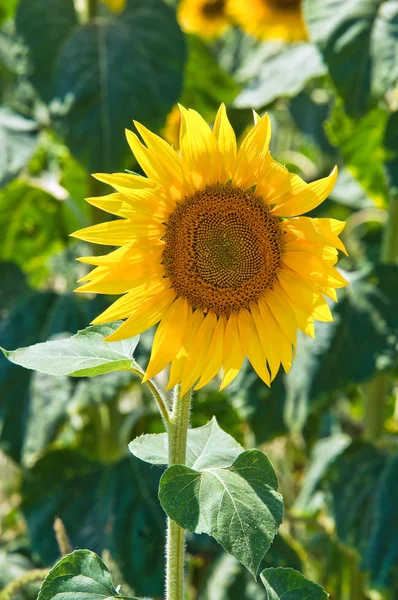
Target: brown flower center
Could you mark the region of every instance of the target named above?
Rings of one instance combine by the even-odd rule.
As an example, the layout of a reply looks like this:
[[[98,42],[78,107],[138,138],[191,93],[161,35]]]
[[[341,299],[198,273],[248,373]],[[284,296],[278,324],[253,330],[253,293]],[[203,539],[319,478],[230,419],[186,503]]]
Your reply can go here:
[[[275,282],[280,265],[283,246],[283,234],[279,224],[279,218],[272,216],[266,203],[252,192],[229,184],[214,184],[184,200],[171,215],[167,223],[166,243],[163,255],[165,272],[177,294],[187,300],[193,308],[213,311],[218,315],[228,315],[252,304]]]
[[[202,7],[202,14],[208,18],[215,18],[223,15],[225,7],[225,0],[208,0]]]

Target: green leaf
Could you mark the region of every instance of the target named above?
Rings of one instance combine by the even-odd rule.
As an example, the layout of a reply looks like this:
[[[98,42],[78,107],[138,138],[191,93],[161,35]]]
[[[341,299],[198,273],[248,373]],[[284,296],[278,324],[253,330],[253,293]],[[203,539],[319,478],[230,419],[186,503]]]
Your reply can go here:
[[[160,471],[132,457],[124,458],[115,464],[107,465],[89,460],[74,450],[58,450],[49,453],[39,460],[29,472],[25,472],[22,489],[22,510],[27,522],[32,551],[39,556],[45,565],[50,565],[59,558],[59,552],[52,528],[55,516],[59,516],[63,521],[73,548],[87,548],[100,555],[106,548],[120,569],[123,579],[138,595],[161,596],[163,592],[164,572],[164,562],[163,549],[165,529],[164,514],[156,498]]]
[[[381,0],[352,0],[348,2],[344,0],[303,0],[303,10],[311,40],[317,44],[323,56],[334,84],[344,101],[345,109],[350,116],[359,117],[365,114],[370,105],[372,56],[371,55],[371,37]]]
[[[213,536],[223,547],[248,568],[256,578],[259,566],[273,539],[282,520],[283,510],[283,499],[277,491],[277,477],[267,457],[257,449],[243,452],[229,468],[213,468],[200,472],[181,465],[170,466],[162,476],[159,491],[159,498],[163,508],[170,518],[184,528],[196,533],[206,533]]]
[[[279,567],[266,569],[261,573],[261,580],[266,590],[266,600],[280,600],[284,599],[295,600],[325,600],[329,597],[322,587],[307,579],[300,573],[292,569]]]
[[[87,376],[94,376],[119,370],[130,369],[133,363],[133,353],[139,340],[139,336],[120,342],[104,342],[103,338],[109,336],[121,325],[120,321],[96,326],[92,326],[80,331],[75,335],[69,338],[37,344],[33,346],[12,351],[2,350],[7,359],[15,364],[50,375],[67,375],[76,377]]]
[[[379,98],[383,97],[389,92],[394,92],[398,85],[398,66],[397,62],[398,42],[398,4],[397,0],[388,0],[381,3],[378,11],[373,34],[372,46],[373,54],[372,77],[372,89],[375,96]]]
[[[9,109],[0,107],[0,146],[2,149],[0,156],[0,188],[5,186],[10,180],[17,176],[22,169],[27,165],[33,154],[37,146],[39,135],[39,130],[38,125],[35,121],[28,119]]]
[[[54,94],[67,109],[66,113],[60,117],[59,123],[67,144],[71,151],[91,172],[119,170],[125,156],[130,156],[125,138],[124,129],[131,126],[133,118],[152,128],[160,127],[169,111],[180,95],[185,61],[185,40],[176,22],[175,12],[161,0],[127,0],[125,9],[120,15],[107,19],[96,19],[73,30],[63,46],[57,61]]]
[[[51,195],[39,188],[31,186],[22,181],[15,180],[0,192],[0,229],[4,232],[0,249],[0,260],[15,262],[33,282],[40,281],[47,272],[46,264],[50,255],[62,249],[67,239],[67,233],[64,229],[61,216],[62,204]]]
[[[62,558],[50,571],[46,577],[41,587],[37,600],[98,600],[123,599],[129,597],[118,593],[113,584],[111,576],[106,566],[103,562],[95,553],[88,550],[76,550],[76,551]],[[138,600],[131,597],[132,600]]]
[[[330,141],[341,153],[350,172],[358,181],[377,206],[384,206],[388,193],[387,183],[384,168],[384,164],[387,158],[386,150],[384,146],[385,130],[388,117],[387,111],[382,108],[376,108],[370,111],[360,120],[355,120],[349,117],[344,111],[341,102],[336,102],[328,120],[325,124],[325,129]],[[363,204],[361,208],[367,206]]]
[[[222,553],[211,565],[209,574],[199,596],[199,600],[266,600],[266,593],[259,582],[255,582],[246,569],[241,565],[230,555],[226,553]]]
[[[375,500],[374,523],[363,558],[363,568],[370,573],[372,586],[384,592],[391,590],[396,592],[398,588],[398,526],[397,519],[398,493],[398,455],[396,454],[388,460],[386,467],[378,481]]]
[[[2,282],[0,292],[0,310],[3,314],[7,309],[11,308],[16,299],[22,295],[28,289],[26,283],[24,275],[17,265],[12,262],[0,262],[0,281]]]
[[[315,46],[309,43],[301,43],[290,46],[283,46],[273,43],[268,43],[260,46],[255,54],[251,55],[247,65],[242,67],[237,76],[240,81],[248,81],[247,85],[235,100],[234,105],[238,108],[248,108],[261,109],[280,97],[292,97],[299,93],[311,79],[324,75],[326,70],[319,52]]]
[[[186,466],[198,471],[202,471],[211,468],[223,468],[231,465],[234,461],[245,449],[219,427],[216,416],[209,423],[202,427],[188,430]],[[129,450],[138,458],[151,464],[168,465],[168,438],[167,433],[162,434],[145,434],[134,439],[129,445]]]
[[[47,339],[51,336],[66,331],[70,328],[75,330],[87,323],[98,313],[99,305],[98,300],[90,301],[84,300],[75,296],[66,295],[60,296],[51,292],[42,293],[27,291],[15,300],[6,317],[0,321],[0,342],[16,346],[21,346],[35,343]],[[16,461],[21,461],[21,453],[27,431],[31,399],[31,372],[20,368],[8,361],[0,355],[0,385],[2,392],[0,399],[0,447]],[[47,423],[49,430],[53,430],[53,421],[49,418]],[[53,414],[57,413],[56,409]]]
[[[350,442],[350,437],[342,433],[340,434],[335,434],[329,437],[318,440],[313,447],[311,454],[311,459],[308,470],[303,479],[300,493],[293,506],[294,511],[309,513],[311,512],[311,501],[315,492],[318,488],[322,478],[330,465],[348,446]]]
[[[188,50],[188,58],[185,69],[185,76],[183,92],[180,101],[184,106],[195,109],[207,120],[212,121],[221,103],[230,104],[238,94],[240,89],[238,85],[219,65],[207,46],[197,37],[190,35],[187,36]]]
[[[310,409],[322,404],[334,391],[341,390],[347,385],[366,381],[377,373],[393,367],[398,361],[398,305],[396,301],[398,293],[398,267],[394,265],[377,265],[374,269],[348,274],[350,284],[341,295],[338,304],[333,306],[334,321],[330,323],[317,323],[315,339],[311,340],[303,335],[298,338],[297,354],[291,370],[285,377],[286,393],[285,417],[289,426],[298,431],[304,424]]]
[[[53,97],[54,89],[54,77],[57,59],[60,52],[67,39],[77,24],[77,18],[73,0],[21,0],[18,5],[16,16],[16,25],[17,31],[22,37],[29,50],[29,58],[32,64],[31,81],[44,100],[49,101]]]
[[[385,128],[384,145],[388,153],[388,157],[386,161],[386,167],[391,185],[393,189],[391,193],[397,193],[398,187],[398,111],[397,111],[390,114]]]

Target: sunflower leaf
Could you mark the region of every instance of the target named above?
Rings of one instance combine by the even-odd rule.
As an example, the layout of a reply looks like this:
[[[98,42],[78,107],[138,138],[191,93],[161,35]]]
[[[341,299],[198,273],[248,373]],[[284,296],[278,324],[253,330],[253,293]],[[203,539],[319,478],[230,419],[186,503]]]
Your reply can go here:
[[[256,577],[261,561],[267,552],[281,522],[283,514],[283,498],[277,491],[277,477],[267,457],[257,449],[241,453],[230,467],[207,469],[201,472],[182,465],[171,466],[164,473],[161,479],[159,491],[159,498],[163,508],[170,518],[183,528],[196,533],[206,533],[212,536]]]
[[[136,600],[135,598],[126,596],[118,593],[113,584],[111,576],[106,566],[100,558],[93,552],[89,550],[77,550],[61,559],[49,572],[42,585],[37,600],[49,600],[62,598],[64,600],[94,600],[127,599]]]
[[[188,431],[186,466],[199,471],[203,471],[209,468],[221,468],[230,466],[239,455],[244,452],[243,447],[219,427],[217,420],[214,416],[211,421],[202,427],[195,428]],[[147,434],[137,437],[129,444],[129,448],[133,455],[148,463],[162,465],[168,465],[168,440],[166,432],[161,434]]]
[[[300,573],[290,568],[280,568],[270,568],[266,569],[261,573],[260,577],[267,593],[266,600],[280,600],[288,596],[289,600],[301,600],[304,598],[307,600],[327,600],[328,594],[324,591],[322,587],[307,579]]]
[[[105,342],[104,339],[116,330],[121,323],[116,322],[103,325],[89,327],[80,331],[75,335],[69,338],[41,343],[11,351],[0,348],[9,361],[28,369],[59,376],[66,375],[78,377],[86,377],[95,376],[119,370],[130,369],[133,363],[133,353],[139,340],[139,336],[120,342]]]

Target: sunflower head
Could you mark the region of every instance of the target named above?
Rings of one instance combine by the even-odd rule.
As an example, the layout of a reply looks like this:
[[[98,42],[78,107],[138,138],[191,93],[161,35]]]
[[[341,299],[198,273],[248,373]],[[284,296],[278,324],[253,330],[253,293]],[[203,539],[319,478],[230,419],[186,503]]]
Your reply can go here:
[[[299,41],[306,40],[308,36],[302,13],[301,0],[227,0],[227,12],[242,28],[246,32],[259,39],[266,40],[272,40]]]
[[[230,19],[226,11],[227,0],[182,0],[178,8],[178,20],[182,29],[187,33],[193,33],[205,39],[213,39],[221,35],[230,25]]]
[[[171,364],[169,387],[181,382],[183,394],[193,385],[200,389],[222,369],[222,388],[231,382],[239,371],[246,355],[260,377],[269,385],[282,365],[286,372],[290,369],[297,329],[314,336],[314,319],[331,322],[332,316],[324,295],[336,301],[335,288],[346,286],[346,281],[335,268],[337,250],[346,251],[338,236],[345,224],[333,219],[299,216],[318,206],[332,190],[337,176],[336,169],[326,178],[307,184],[273,159],[269,151],[270,123],[268,116],[259,117],[238,150],[235,135],[222,104],[212,130],[196,111],[181,109],[180,153],[137,122],[136,127],[141,137],[127,130],[127,140],[147,177],[130,174],[96,175],[98,179],[113,186],[115,192],[102,198],[89,198],[88,202],[120,218],[79,231],[74,236],[90,242],[119,247],[109,254],[79,259],[95,267],[83,280],[85,284],[77,291],[123,295],[92,323],[127,319],[107,341],[124,340],[158,324],[146,373],[148,379]]]

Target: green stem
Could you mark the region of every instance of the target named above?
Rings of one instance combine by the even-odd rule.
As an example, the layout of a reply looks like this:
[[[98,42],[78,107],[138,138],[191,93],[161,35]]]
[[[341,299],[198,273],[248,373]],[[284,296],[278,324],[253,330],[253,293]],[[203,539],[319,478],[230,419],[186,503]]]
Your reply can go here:
[[[184,583],[185,531],[172,520],[168,517],[167,524],[166,563],[166,600],[183,600],[184,596]],[[186,457],[186,453],[187,437],[189,424],[191,397],[191,391],[182,397],[180,394],[180,389],[177,385],[175,392],[172,415],[169,424],[168,432],[169,454],[169,466],[177,464],[185,465]]]
[[[97,12],[98,0],[87,0],[87,11],[89,19],[94,18],[97,14]]]
[[[167,431],[168,429],[169,431],[170,421],[172,417],[170,414],[165,401],[162,394],[156,385],[153,380],[150,379],[145,382],[152,394],[157,404],[165,425]],[[142,380],[144,376],[144,371],[137,367],[132,367],[130,370]]]
[[[388,379],[386,374],[380,374],[362,387],[365,403],[364,428],[364,438],[372,442],[376,442],[382,436],[384,421],[384,405],[388,387]],[[389,212],[388,217],[384,231],[380,259],[382,263],[391,264],[396,264],[398,261],[398,191],[393,189],[390,197]]]

